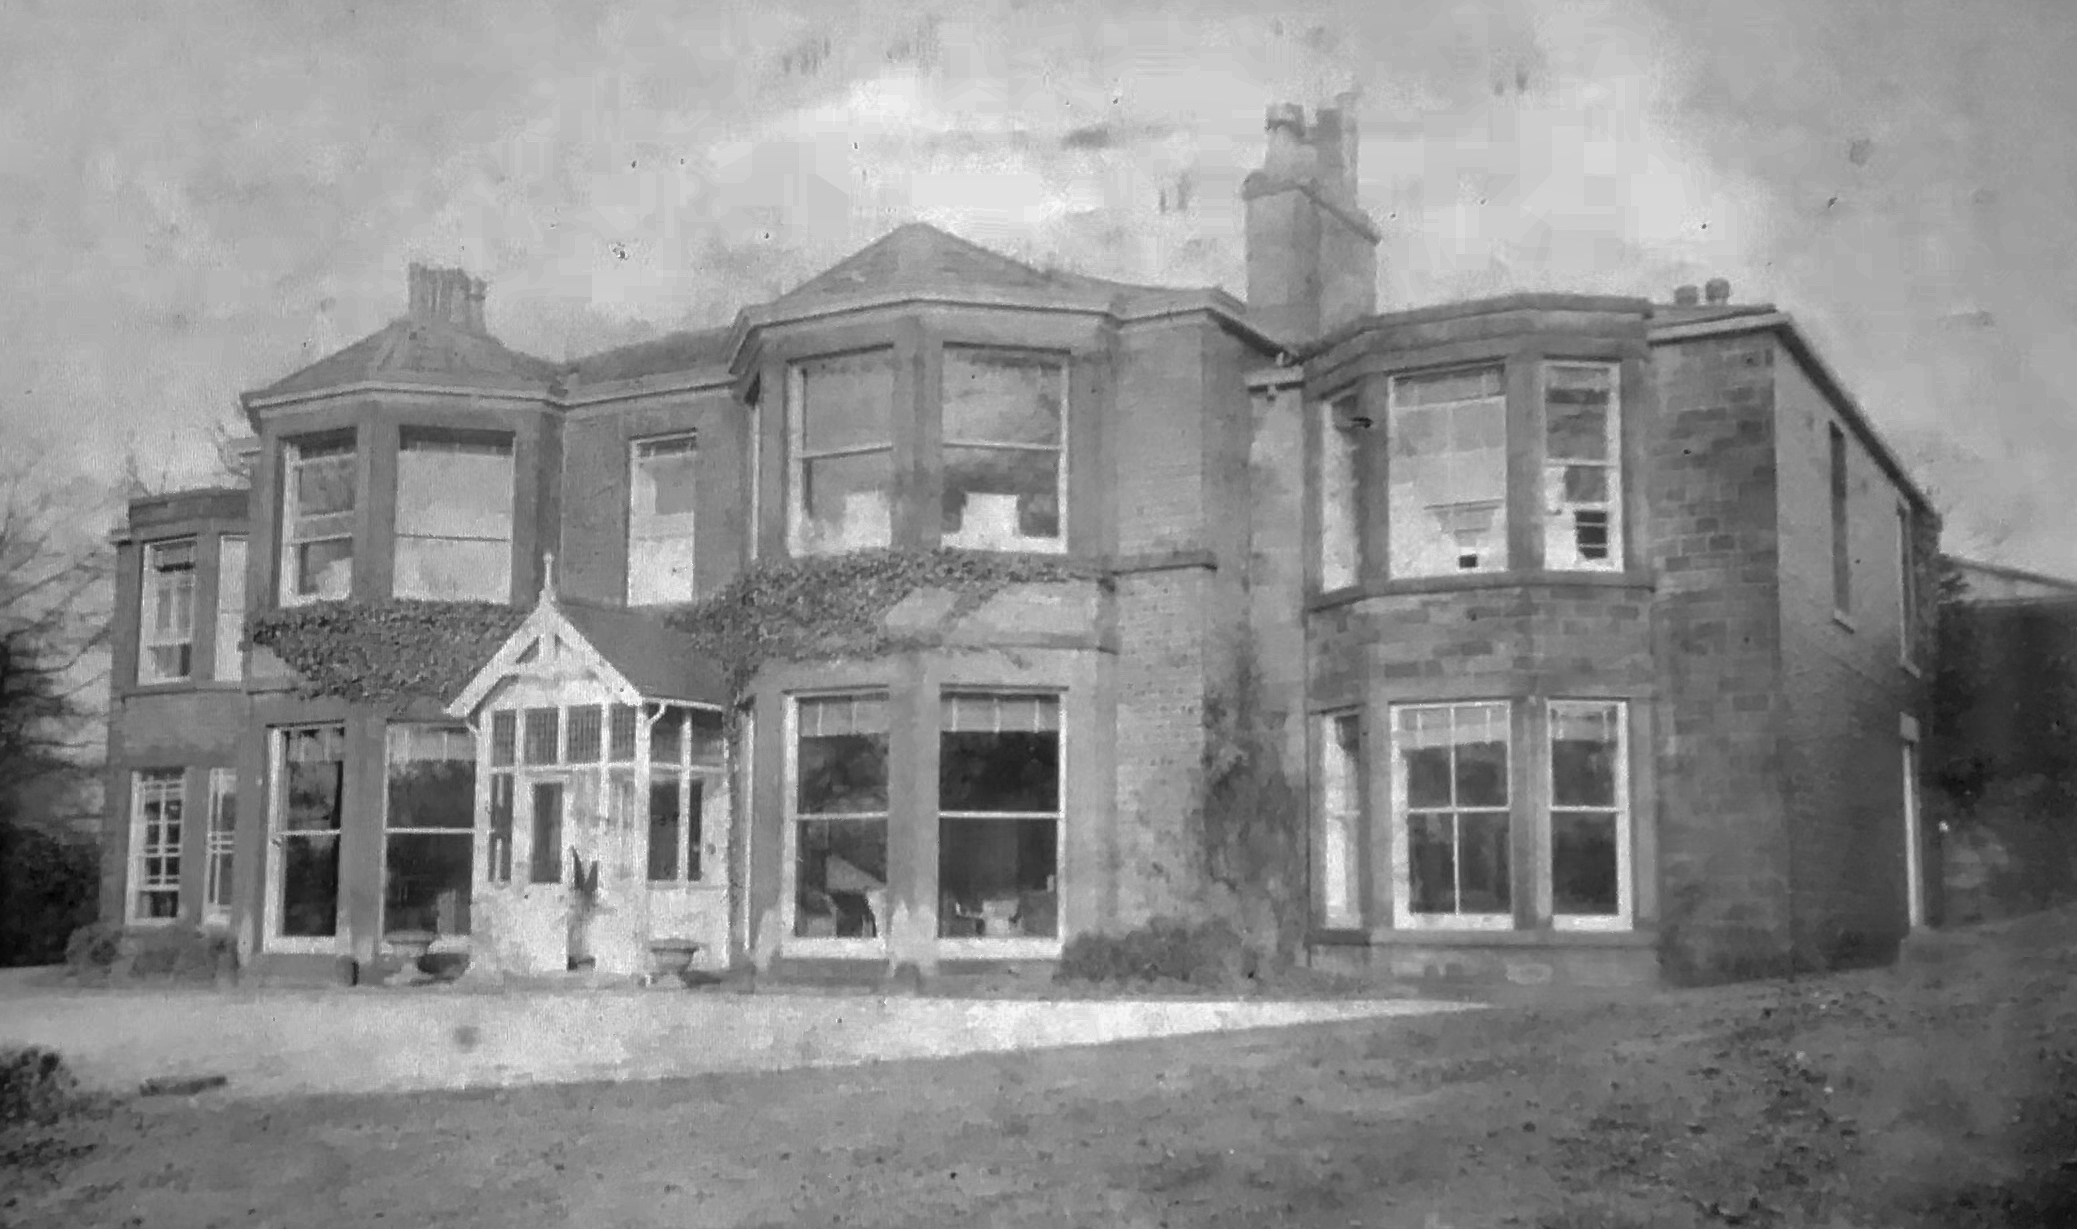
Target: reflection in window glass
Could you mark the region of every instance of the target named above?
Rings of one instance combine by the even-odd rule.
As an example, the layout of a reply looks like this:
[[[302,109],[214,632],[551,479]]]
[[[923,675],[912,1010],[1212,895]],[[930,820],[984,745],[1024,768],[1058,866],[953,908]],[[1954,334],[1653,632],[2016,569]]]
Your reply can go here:
[[[284,448],[283,558],[280,601],[285,605],[317,600],[341,600],[351,594],[357,459],[351,435],[290,441]]]
[[[140,652],[138,668],[139,682],[150,683],[184,680],[192,674],[195,591],[195,541],[191,540],[149,544],[144,549]]]
[[[1616,366],[1567,364],[1546,367],[1544,398],[1546,437],[1545,486],[1546,565],[1555,569],[1607,570],[1621,567],[1619,434],[1616,395]]]
[[[1393,576],[1408,577],[1506,569],[1506,400],[1502,368],[1490,368],[1393,379],[1388,434],[1388,510],[1391,568]]]
[[[1619,702],[1563,701],[1550,705],[1551,824],[1553,912],[1560,917],[1617,917],[1624,911],[1627,829],[1623,786],[1624,706]]]
[[[466,728],[395,724],[388,728],[383,933],[426,932],[442,935],[469,934],[475,790],[475,742]]]
[[[1480,915],[1506,915],[1510,912],[1509,709],[1505,703],[1400,707],[1395,710],[1394,743],[1398,759],[1399,821],[1403,826],[1407,883],[1401,884],[1407,911],[1416,916],[1465,918]]]
[[[1058,935],[1058,848],[1061,814],[1060,710],[1057,696],[947,692],[940,703],[939,934],[951,938],[1052,938]]]
[[[810,360],[793,367],[789,415],[790,471],[789,541],[794,554],[833,553],[891,545],[891,515],[894,366],[891,350],[876,351]]]
[[[631,459],[627,604],[640,605],[686,602],[694,598],[694,547],[696,514],[697,436],[686,434],[633,442]]]

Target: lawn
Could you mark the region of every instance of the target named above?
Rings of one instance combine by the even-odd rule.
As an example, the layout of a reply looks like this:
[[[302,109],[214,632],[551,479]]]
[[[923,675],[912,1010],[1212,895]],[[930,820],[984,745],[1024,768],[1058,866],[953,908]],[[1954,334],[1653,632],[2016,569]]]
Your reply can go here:
[[[2062,911],[1977,933],[1940,964],[1711,990],[1066,1050],[813,1071],[498,1092],[235,1101],[217,1095],[132,1100],[102,1117],[77,1119],[6,1176],[0,1223],[34,1226],[532,1226],[1188,1226],[1635,1227],[1812,1225],[1835,1229],[2077,1226],[2077,914]]]

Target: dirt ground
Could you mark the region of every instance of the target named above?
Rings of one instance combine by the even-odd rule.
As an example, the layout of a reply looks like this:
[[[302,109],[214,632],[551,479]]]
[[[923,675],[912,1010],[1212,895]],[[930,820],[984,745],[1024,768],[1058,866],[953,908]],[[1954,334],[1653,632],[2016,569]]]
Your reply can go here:
[[[1939,962],[1786,983],[1029,1053],[653,1082],[482,1092],[266,1100],[136,1099],[47,1143],[41,1164],[7,1174],[0,1221],[25,1226],[590,1226],[1376,1226],[1582,1229],[1738,1225],[1871,1229],[2077,1226],[2077,913],[2061,911],[1967,935]]]

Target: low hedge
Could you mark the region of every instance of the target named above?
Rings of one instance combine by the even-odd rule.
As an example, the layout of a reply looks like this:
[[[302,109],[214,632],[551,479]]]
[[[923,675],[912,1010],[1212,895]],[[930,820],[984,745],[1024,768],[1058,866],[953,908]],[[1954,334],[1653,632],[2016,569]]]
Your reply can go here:
[[[113,923],[99,922],[75,930],[65,946],[66,964],[75,977],[90,979],[145,979],[210,983],[236,973],[236,950],[229,935],[193,926],[176,926],[163,929],[128,931]]]
[[[1260,972],[1237,930],[1221,918],[1195,922],[1179,918],[1155,918],[1144,926],[1117,934],[1092,933],[1075,936],[1065,946],[1053,980],[1060,983],[1081,982],[1103,984],[1176,982],[1195,987],[1235,988],[1255,979]]]

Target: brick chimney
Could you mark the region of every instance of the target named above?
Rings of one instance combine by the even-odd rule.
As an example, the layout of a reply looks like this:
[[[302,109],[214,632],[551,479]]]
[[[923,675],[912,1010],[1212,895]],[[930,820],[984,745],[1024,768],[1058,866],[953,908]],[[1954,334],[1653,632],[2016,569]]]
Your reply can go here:
[[[415,321],[445,324],[478,334],[487,334],[483,312],[488,283],[459,268],[439,268],[413,263],[408,270],[408,316]]]
[[[1354,93],[1338,95],[1335,107],[1319,109],[1309,131],[1302,105],[1281,102],[1268,108],[1265,123],[1266,146],[1262,167],[1248,176],[1242,189],[1246,215],[1247,302],[1251,312],[1274,332],[1299,343],[1376,311],[1376,246],[1381,236],[1358,201],[1358,132]]]

